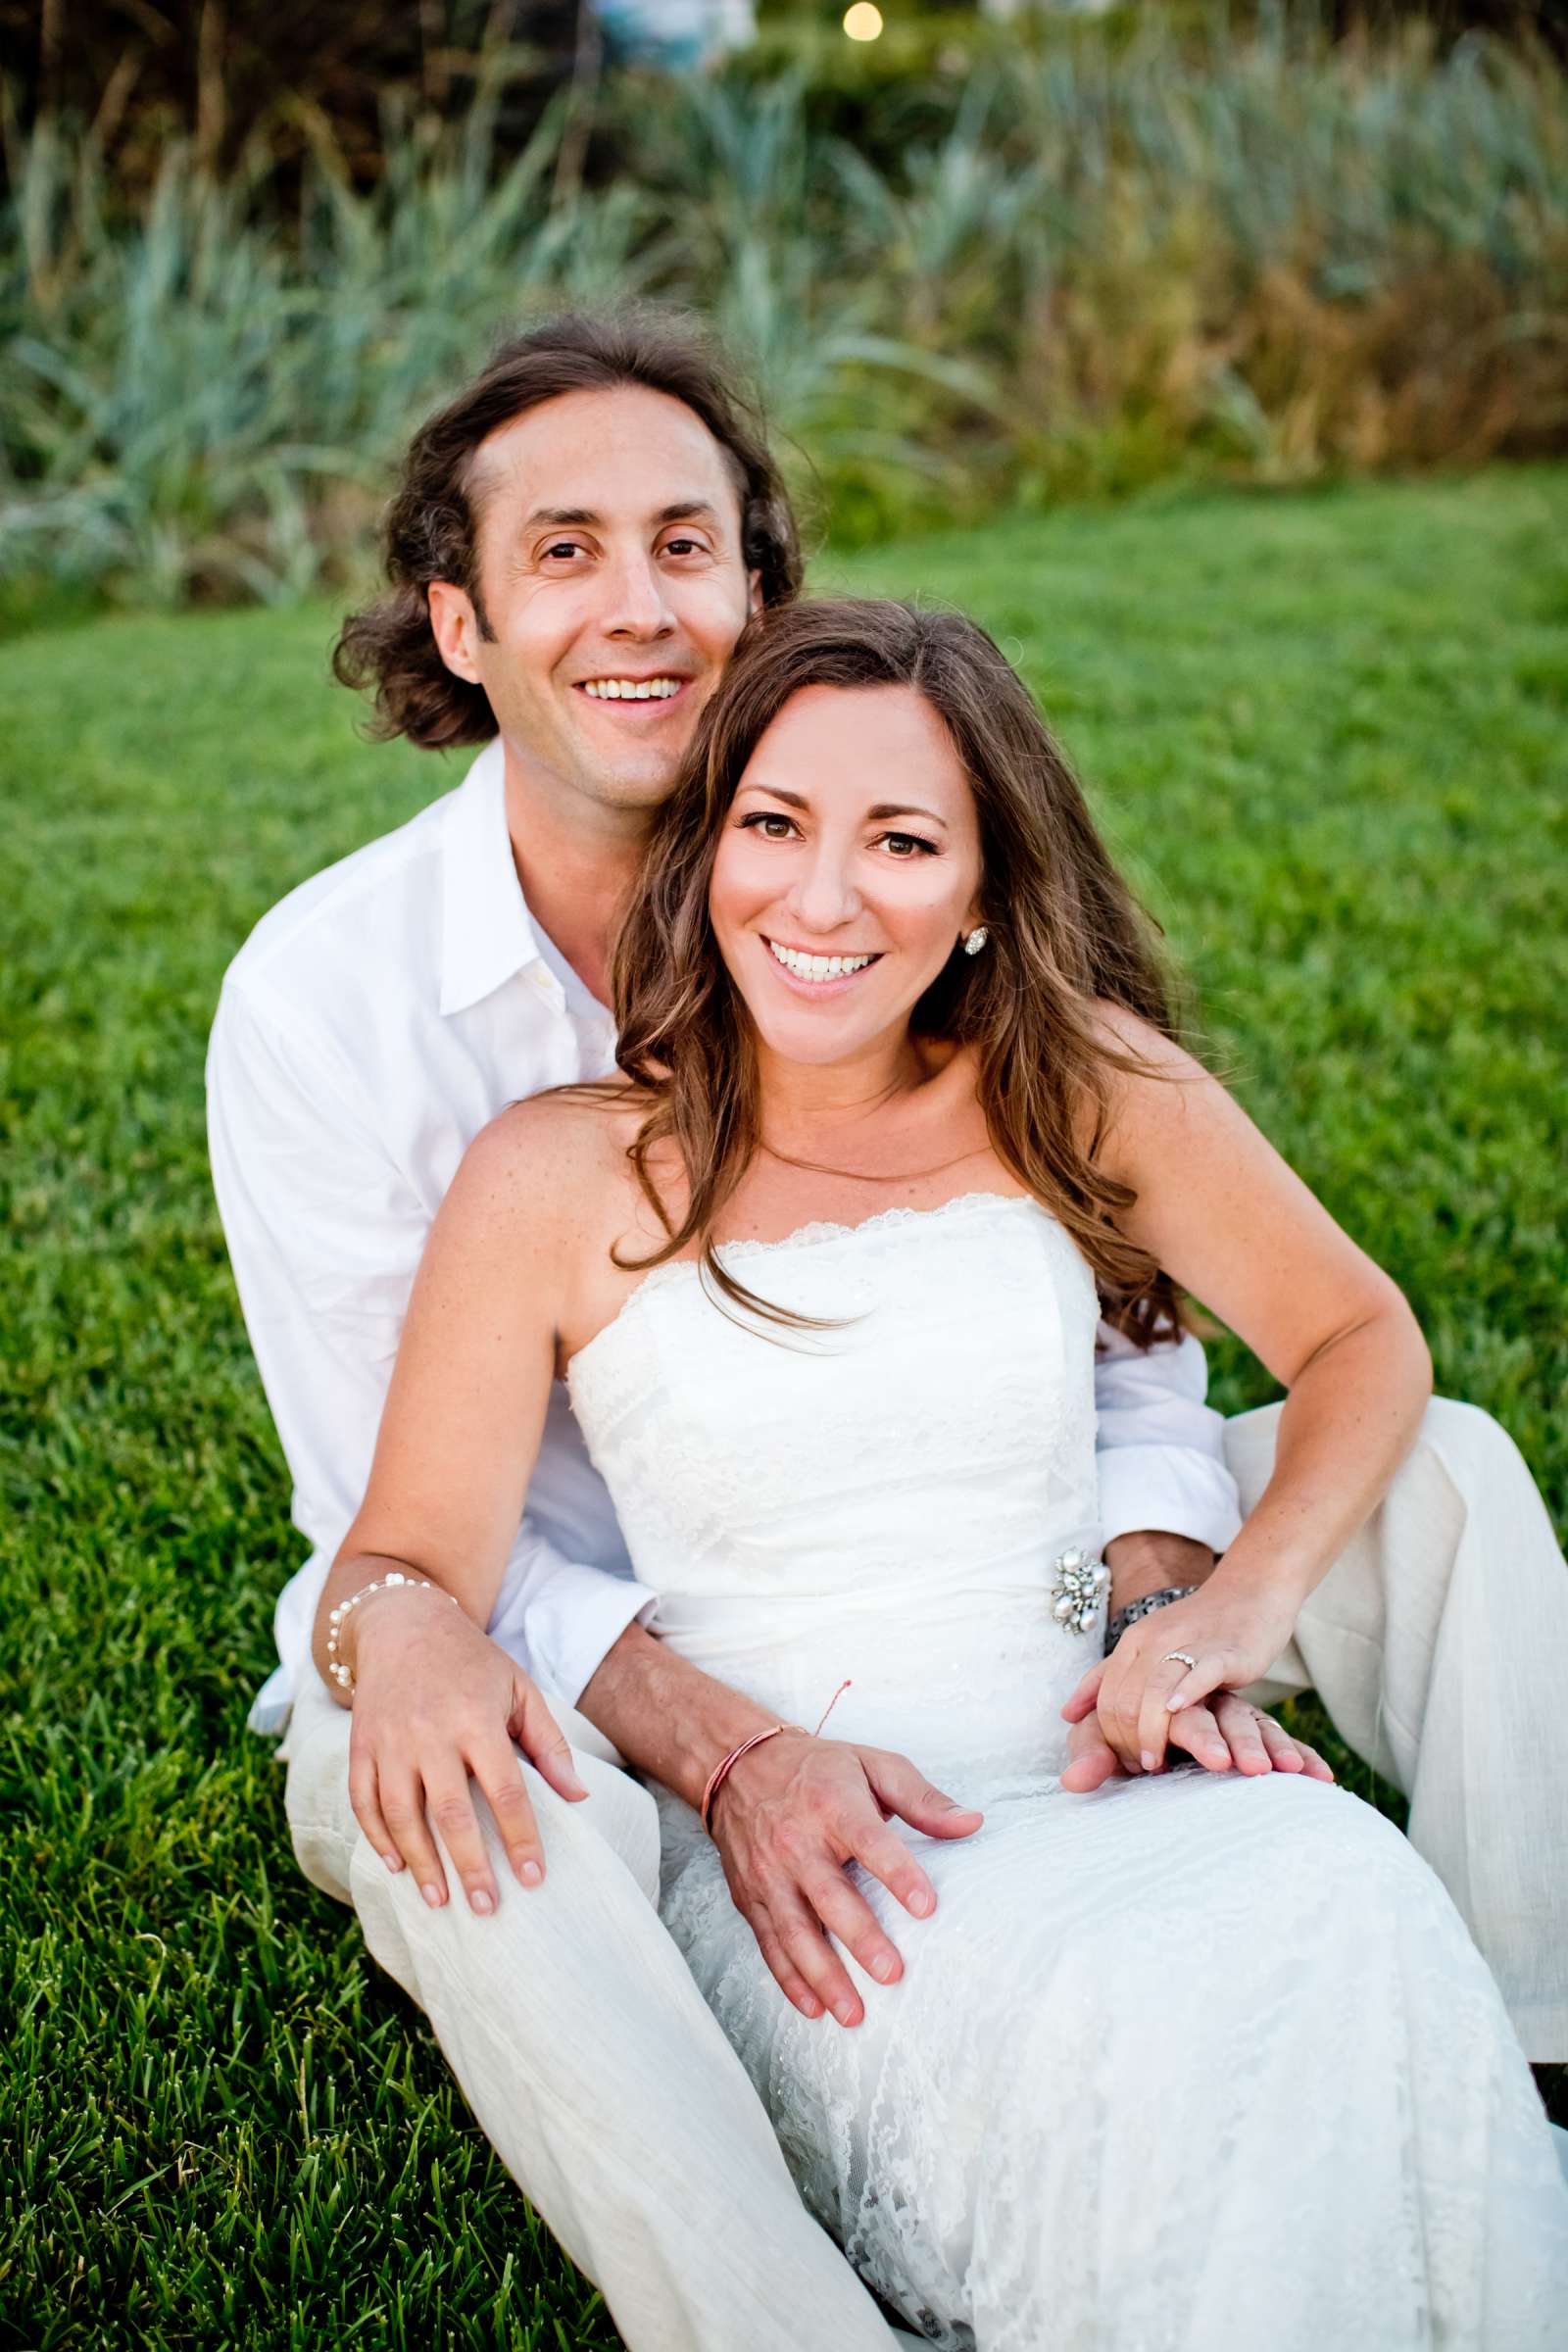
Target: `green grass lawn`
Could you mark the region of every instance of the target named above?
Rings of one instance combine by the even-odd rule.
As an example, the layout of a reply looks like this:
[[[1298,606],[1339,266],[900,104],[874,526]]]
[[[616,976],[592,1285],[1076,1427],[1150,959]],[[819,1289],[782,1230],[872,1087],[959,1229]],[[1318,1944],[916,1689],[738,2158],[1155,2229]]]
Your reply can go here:
[[[600,2305],[556,2257],[457,2096],[422,2020],[366,1958],[352,1918],[297,1877],[270,1746],[243,1730],[249,1696],[270,1663],[270,1602],[297,1556],[281,1462],[241,1331],[206,1175],[202,1116],[204,1036],[225,959],[285,889],[456,782],[460,766],[358,741],[353,704],[326,680],[327,611],[111,620],[0,647],[0,761],[10,853],[0,939],[0,1321],[5,1794],[11,1863],[0,1901],[13,2023],[7,2034],[0,2340],[18,2345],[537,2347],[571,2352],[615,2341]],[[1522,1444],[1561,1526],[1568,1513],[1561,1145],[1568,1089],[1568,472],[1536,471],[1304,497],[1189,500],[995,527],[817,566],[817,583],[928,595],[972,609],[1021,663],[1091,781],[1098,807],[1196,981],[1204,1023],[1252,1111],[1346,1224],[1406,1286],[1433,1344],[1441,1389],[1490,1407]],[[1212,1349],[1219,1399],[1236,1409],[1270,1394],[1260,1370],[1224,1342]]]

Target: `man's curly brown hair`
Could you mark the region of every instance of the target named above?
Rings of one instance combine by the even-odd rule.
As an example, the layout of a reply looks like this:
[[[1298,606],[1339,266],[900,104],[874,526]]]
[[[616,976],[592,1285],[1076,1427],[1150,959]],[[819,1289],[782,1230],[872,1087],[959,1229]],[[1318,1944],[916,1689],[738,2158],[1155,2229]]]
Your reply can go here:
[[[478,587],[477,514],[470,489],[474,455],[488,435],[537,405],[569,392],[638,385],[678,399],[701,418],[724,451],[740,501],[743,562],[758,574],[764,604],[784,604],[800,591],[802,563],[796,517],[770,453],[758,404],[706,331],[687,316],[652,306],[632,306],[610,318],[579,312],[556,315],[499,344],[483,370],[415,434],[384,526],[384,569],[390,592],[345,620],[331,662],[337,680],[356,689],[373,686],[375,707],[369,732],[382,740],[402,735],[427,749],[488,742],[498,728],[483,687],[455,676],[442,662],[430,624],[427,591],[432,580],[448,581],[469,594],[482,631],[490,633]]]

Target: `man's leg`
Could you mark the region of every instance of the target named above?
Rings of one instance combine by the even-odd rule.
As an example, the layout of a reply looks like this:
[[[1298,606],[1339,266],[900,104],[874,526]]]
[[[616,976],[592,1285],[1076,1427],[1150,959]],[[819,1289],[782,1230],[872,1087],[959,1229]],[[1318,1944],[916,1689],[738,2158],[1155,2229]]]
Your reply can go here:
[[[297,1702],[284,1745],[290,1828],[305,1875],[357,1910],[370,1952],[423,2009],[470,2107],[515,2180],[575,2263],[597,2283],[631,2352],[890,2352],[891,2330],[842,2256],[803,2208],[762,2107],[657,1915],[658,1833],[652,1798],[612,1761],[603,1738],[569,1710],[556,1709],[591,1796],[569,1806],[524,1766],[543,1837],[547,1879],[536,1893],[513,1878],[482,1792],[472,1791],[501,1896],[494,1916],[473,1916],[437,1835],[452,1898],[438,1911],[426,1906],[410,1872],[389,1873],[357,1826],[347,1795],[349,1717],[314,1680]]]
[[[1315,1688],[1342,1738],[1409,1798],[1409,1838],[1444,1881],[1497,1980],[1527,2056],[1539,2064],[1568,2061],[1568,1571],[1540,1495],[1514,1444],[1491,1416],[1466,1404],[1436,1398],[1428,1408],[1419,1439],[1382,1505],[1306,1602],[1291,1648],[1249,1696],[1262,1705],[1305,1687]],[[1246,1513],[1255,1505],[1272,1469],[1279,1405],[1230,1420],[1224,1442]]]

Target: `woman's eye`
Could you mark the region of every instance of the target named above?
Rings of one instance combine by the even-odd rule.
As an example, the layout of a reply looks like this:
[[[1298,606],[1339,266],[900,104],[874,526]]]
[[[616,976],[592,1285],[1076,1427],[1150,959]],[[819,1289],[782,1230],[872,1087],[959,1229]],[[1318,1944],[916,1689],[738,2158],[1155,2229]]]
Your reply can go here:
[[[936,854],[936,845],[927,839],[909,834],[891,833],[882,837],[884,845],[891,856],[906,861],[915,856]]]
[[[765,839],[782,841],[790,837],[795,829],[792,820],[776,812],[760,811],[744,817],[741,828],[760,831]]]

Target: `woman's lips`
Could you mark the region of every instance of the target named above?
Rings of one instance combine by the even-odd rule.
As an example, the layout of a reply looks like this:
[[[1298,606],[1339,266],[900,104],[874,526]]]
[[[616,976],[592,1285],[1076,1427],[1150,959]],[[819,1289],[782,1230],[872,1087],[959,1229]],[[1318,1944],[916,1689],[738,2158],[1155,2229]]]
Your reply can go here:
[[[848,989],[881,959],[881,952],[852,951],[833,954],[796,948],[762,935],[770,964],[781,980],[795,992],[810,998],[819,998]]]

